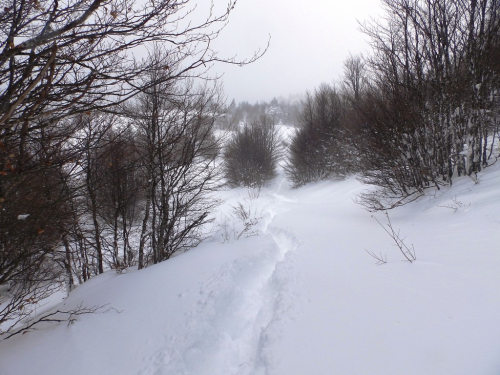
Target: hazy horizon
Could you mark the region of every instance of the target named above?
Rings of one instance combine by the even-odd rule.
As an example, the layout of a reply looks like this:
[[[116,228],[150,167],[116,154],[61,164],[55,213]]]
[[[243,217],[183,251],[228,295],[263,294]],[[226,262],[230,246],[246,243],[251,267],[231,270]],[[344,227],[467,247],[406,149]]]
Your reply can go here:
[[[235,55],[239,58],[251,57],[255,51],[264,49],[271,37],[269,49],[262,58],[250,65],[242,67],[224,64],[216,64],[211,73],[221,75],[228,101],[235,99],[237,103],[243,101],[254,103],[258,101],[269,101],[276,97],[287,98],[291,95],[303,95],[307,90],[311,91],[323,82],[331,83],[339,78],[342,73],[342,63],[349,54],[367,53],[370,49],[365,36],[358,29],[359,24],[380,12],[380,2],[376,0],[353,0],[349,2],[322,0],[311,0],[303,7],[304,2],[296,0],[239,0],[230,17],[228,25],[214,42],[213,47],[221,57],[231,57]],[[227,0],[216,0],[216,5],[221,6],[227,4]]]

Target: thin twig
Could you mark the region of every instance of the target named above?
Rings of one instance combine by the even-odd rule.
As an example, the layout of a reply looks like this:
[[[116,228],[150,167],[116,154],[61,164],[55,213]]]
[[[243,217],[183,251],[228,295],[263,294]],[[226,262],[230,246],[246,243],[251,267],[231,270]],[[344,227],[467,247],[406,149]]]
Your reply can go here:
[[[377,222],[386,232],[391,237],[406,259],[411,263],[416,260],[416,255],[415,250],[413,244],[411,250],[404,242],[405,238],[402,239],[399,234],[399,232],[396,233],[392,226],[387,210],[385,213],[387,218],[388,223],[387,226],[389,230],[373,215],[372,216]]]
[[[110,311],[114,311],[120,314],[122,311],[115,309],[117,308],[110,307],[104,311],[98,311],[103,309],[108,306],[108,304],[102,305],[98,305],[90,307],[82,307],[81,302],[76,308],[68,311],[57,310],[54,312],[46,314],[32,322],[26,326],[11,334],[3,340],[6,340],[12,337],[21,333],[26,333],[33,327],[43,322],[59,323],[67,321],[69,325],[73,323],[76,319],[73,317],[81,315],[95,313],[106,313]],[[59,318],[53,318],[56,314],[62,314],[66,316]]]
[[[385,254],[383,256],[381,253],[378,255],[377,255],[373,252],[371,252],[365,249],[366,252],[371,256],[377,260],[377,261],[376,265],[380,265],[388,263],[387,262],[387,258]]]

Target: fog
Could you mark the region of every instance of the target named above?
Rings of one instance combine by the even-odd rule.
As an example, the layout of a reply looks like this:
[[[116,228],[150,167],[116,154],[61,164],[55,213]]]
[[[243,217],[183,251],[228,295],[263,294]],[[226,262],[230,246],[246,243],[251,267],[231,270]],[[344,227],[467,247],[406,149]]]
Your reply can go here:
[[[264,50],[270,40],[269,48],[262,58],[250,65],[242,67],[233,65],[217,64],[212,70],[212,74],[222,74],[226,94],[229,100],[253,102],[263,100],[269,101],[274,97],[302,94],[307,90],[312,90],[323,82],[331,83],[341,76],[343,60],[350,54],[366,53],[369,49],[366,36],[359,31],[358,21],[362,22],[380,13],[380,0],[353,0],[349,1],[331,0],[239,0],[230,17],[229,23],[212,46],[222,57],[230,57],[235,55],[239,58],[251,57],[255,51]],[[226,0],[216,0],[216,5],[227,4]]]

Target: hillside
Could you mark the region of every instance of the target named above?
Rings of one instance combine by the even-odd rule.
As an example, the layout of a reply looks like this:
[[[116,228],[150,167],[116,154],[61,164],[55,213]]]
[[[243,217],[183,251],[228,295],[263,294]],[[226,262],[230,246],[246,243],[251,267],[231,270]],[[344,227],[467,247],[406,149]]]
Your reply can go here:
[[[188,252],[147,269],[119,274],[109,271],[77,288],[58,308],[68,310],[80,304],[87,306],[107,305],[106,312],[79,316],[74,323],[42,326],[35,331],[0,342],[0,373],[4,375],[57,374],[203,374],[207,375],[232,374],[280,375],[381,374],[495,375],[500,372],[500,257],[497,232],[500,224],[500,166],[494,165],[486,170],[477,184],[468,177],[457,179],[453,187],[430,193],[417,201],[389,212],[393,226],[416,251],[417,261],[407,262],[389,237],[365,209],[353,202],[355,195],[367,188],[354,179],[316,183],[296,190],[290,189],[282,174],[256,198],[250,198],[243,188],[219,193],[226,201],[217,217],[219,225],[226,214],[226,230],[219,227],[213,238]],[[228,214],[237,202],[252,206],[259,223],[245,234],[258,234],[237,238],[239,222]],[[387,256],[387,263],[378,267],[364,249]],[[384,212],[375,215],[382,223],[386,223]]]

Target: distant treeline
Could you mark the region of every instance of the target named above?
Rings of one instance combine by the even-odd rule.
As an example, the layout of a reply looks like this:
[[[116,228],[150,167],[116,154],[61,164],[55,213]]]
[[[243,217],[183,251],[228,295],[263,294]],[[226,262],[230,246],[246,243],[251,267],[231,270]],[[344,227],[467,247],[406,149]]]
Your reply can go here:
[[[219,120],[218,125],[223,128],[230,129],[235,125],[242,123],[251,123],[259,120],[264,116],[274,123],[295,126],[299,123],[300,113],[302,98],[298,96],[291,96],[287,99],[281,98],[273,98],[270,102],[262,101],[252,104],[245,101],[237,103],[233,100],[227,108],[226,116]]]

